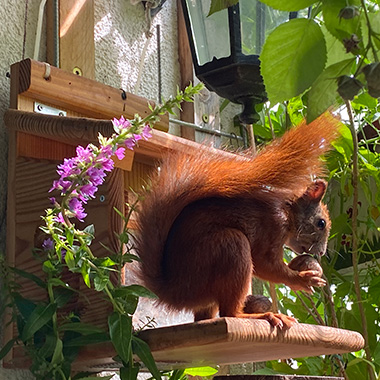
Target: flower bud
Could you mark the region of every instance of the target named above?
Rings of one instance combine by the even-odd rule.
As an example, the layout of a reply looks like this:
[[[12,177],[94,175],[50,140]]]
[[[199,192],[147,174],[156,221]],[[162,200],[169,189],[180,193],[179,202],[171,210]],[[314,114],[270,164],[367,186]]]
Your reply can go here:
[[[376,63],[369,64],[365,66],[362,70],[364,74],[367,81],[368,92],[372,97],[376,98],[380,97],[380,63],[376,61]]]
[[[356,6],[347,6],[343,8],[342,8],[339,13],[339,18],[342,19],[351,19],[355,17],[359,16],[360,12],[359,13],[359,8]]]
[[[358,94],[358,92],[362,89],[363,85],[360,81],[353,77],[347,76],[348,75],[344,75],[338,78],[338,92],[341,97],[345,100],[353,100],[354,96]]]

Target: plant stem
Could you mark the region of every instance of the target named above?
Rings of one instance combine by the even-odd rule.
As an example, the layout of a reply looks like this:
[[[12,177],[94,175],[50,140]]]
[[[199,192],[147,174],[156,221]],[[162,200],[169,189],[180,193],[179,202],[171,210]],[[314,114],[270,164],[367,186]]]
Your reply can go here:
[[[312,297],[307,296],[306,293],[301,291],[300,293],[305,296],[312,302],[313,310],[308,307],[308,306],[302,298],[296,291],[296,294],[297,298],[298,298],[304,307],[307,312],[313,317],[317,324],[324,326],[325,326],[325,324],[322,318],[318,312],[315,307],[315,305],[311,298]]]
[[[276,292],[276,288],[274,283],[270,282],[269,285],[269,290],[270,296],[272,300],[272,309],[274,313],[278,313],[279,311],[278,304],[278,300]]]
[[[371,362],[372,360],[371,353],[369,347],[369,339],[367,321],[361,296],[361,292],[359,279],[358,260],[358,184],[359,180],[358,159],[358,141],[353,118],[353,111],[349,100],[344,100],[347,108],[350,124],[350,129],[353,141],[353,152],[352,159],[353,163],[352,176],[353,196],[352,215],[352,259],[354,282],[354,287],[357,299],[359,311],[361,319],[364,339],[366,344],[365,349],[366,359]],[[371,380],[375,380],[375,374],[371,365],[368,365],[369,376]]]
[[[374,33],[370,23],[367,10],[366,5],[364,0],[361,0],[361,4],[364,11],[365,16],[367,24],[368,32],[368,48],[369,46],[372,50],[374,58],[377,63],[378,59],[378,58],[376,49],[373,44],[372,40],[372,36]]]
[[[255,155],[257,151],[256,146],[254,134],[253,125],[251,124],[246,124],[245,126],[247,130],[249,142],[250,149],[253,155]]]
[[[325,296],[325,298],[330,307],[331,317],[331,323],[332,327],[339,327],[338,325],[338,321],[335,309],[332,292],[331,293],[330,285],[326,277],[323,278],[327,281],[327,285],[323,288],[323,292]]]

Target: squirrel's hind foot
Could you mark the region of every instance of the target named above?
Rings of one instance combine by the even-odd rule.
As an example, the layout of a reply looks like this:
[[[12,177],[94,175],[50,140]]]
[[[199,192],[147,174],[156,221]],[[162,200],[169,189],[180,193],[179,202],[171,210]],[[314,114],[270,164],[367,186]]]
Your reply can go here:
[[[291,328],[294,324],[299,322],[294,318],[280,313],[267,312],[265,313],[257,313],[253,314],[241,313],[235,316],[241,318],[259,319],[263,319],[268,321],[272,327],[277,327],[281,329],[287,329]]]

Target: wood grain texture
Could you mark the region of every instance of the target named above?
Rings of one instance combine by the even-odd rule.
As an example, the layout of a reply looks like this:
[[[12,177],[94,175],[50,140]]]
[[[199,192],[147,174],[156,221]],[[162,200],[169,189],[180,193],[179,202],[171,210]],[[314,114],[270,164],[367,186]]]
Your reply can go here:
[[[359,333],[330,327],[302,324],[296,324],[291,329],[284,331],[271,327],[268,321],[233,318],[218,318],[194,323],[151,329],[140,332],[138,336],[148,343],[155,359],[162,368],[182,368],[209,365],[222,365],[236,363],[252,362],[332,354],[357,351],[364,346],[364,339]],[[90,369],[97,365],[102,365],[104,369],[112,367],[112,357],[115,353],[110,345],[103,345],[103,353],[107,351],[109,360],[99,351],[99,347],[89,347],[81,351],[77,364],[81,369],[84,364]]]
[[[109,120],[102,120],[79,117],[63,117],[38,114],[30,112],[25,112],[17,110],[7,110],[4,116],[5,125],[10,129],[36,136],[62,142],[66,144],[75,145],[85,142],[95,142],[99,133],[105,136],[110,136],[113,132],[112,122]],[[153,137],[147,141],[141,139],[138,145],[133,152],[141,158],[139,159],[145,159],[152,163],[156,160],[160,160],[168,151],[177,150],[197,154],[201,145],[192,141],[172,135],[166,133],[158,130],[153,130]],[[232,154],[227,152],[219,151],[222,154]]]
[[[181,80],[180,87],[183,91],[185,87],[194,82],[193,73],[193,67],[191,54],[183,12],[181,0],[177,0],[177,5],[178,43],[178,52]],[[182,105],[182,109],[180,113],[180,119],[194,124],[194,103],[184,102]],[[187,126],[181,126],[181,136],[190,140],[195,140],[195,129]]]
[[[59,2],[60,30],[59,42],[60,58],[60,68],[71,73],[81,73],[85,78],[95,79],[95,54],[94,31],[94,0],[66,0]]]
[[[122,114],[127,118],[133,118],[136,112],[143,118],[150,113],[147,99],[128,93],[127,92],[125,101],[122,97],[122,92],[118,89],[100,83],[93,80],[70,73],[52,66],[49,79],[44,79],[46,68],[45,64],[31,59],[27,59],[12,65],[12,71],[19,71],[17,89],[19,93],[29,97],[36,101],[46,102],[53,105],[58,108],[70,109],[89,117],[105,119],[119,118]],[[161,119],[155,126],[155,128],[166,131],[168,130],[168,116],[164,115]]]

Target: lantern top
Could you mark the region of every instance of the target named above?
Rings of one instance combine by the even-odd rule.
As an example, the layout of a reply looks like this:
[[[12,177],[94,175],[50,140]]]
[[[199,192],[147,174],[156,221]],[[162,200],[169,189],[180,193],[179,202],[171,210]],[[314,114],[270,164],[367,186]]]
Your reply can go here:
[[[240,0],[239,3],[221,11],[208,15],[211,0],[182,0],[182,4],[195,72],[196,76],[205,84],[208,89],[215,92],[220,96],[236,103],[242,104],[244,108],[243,112],[239,117],[244,124],[251,124],[259,120],[254,106],[267,100],[264,84],[260,72],[260,65],[259,56],[267,34],[279,24],[289,19],[289,13],[273,10],[257,0]]]

